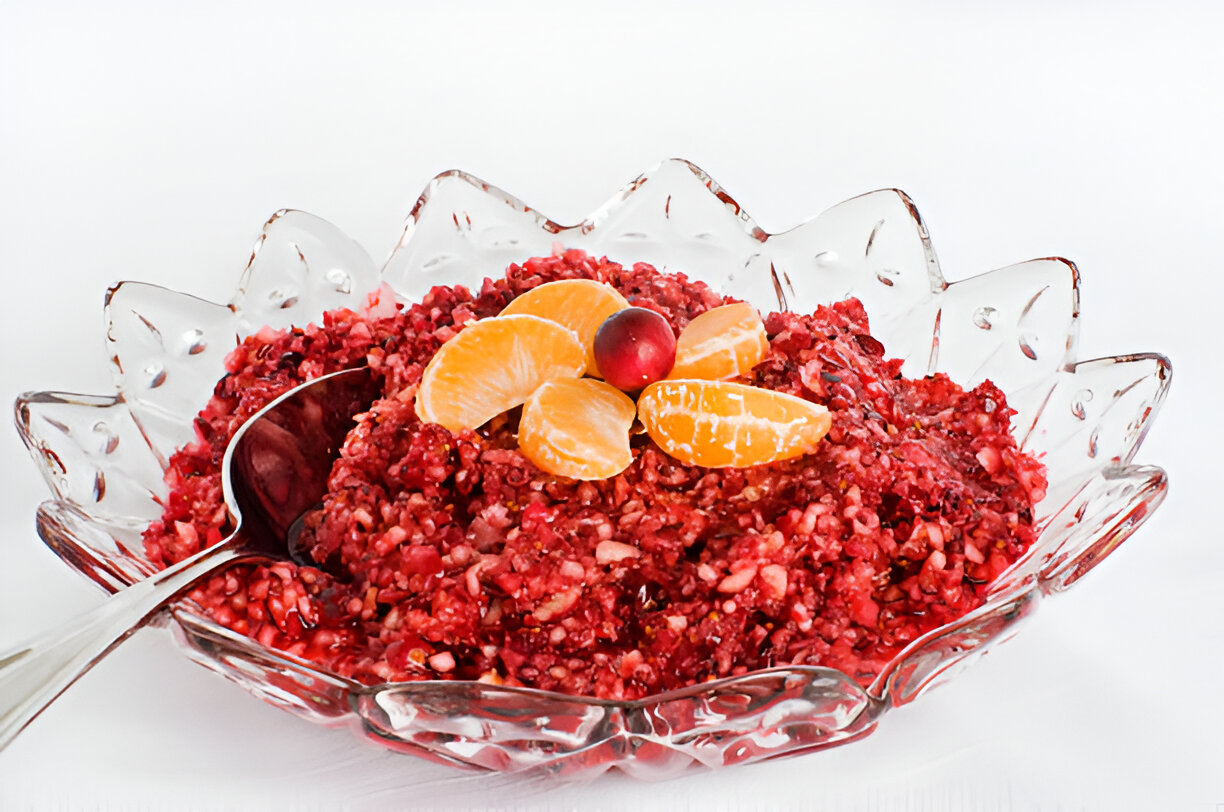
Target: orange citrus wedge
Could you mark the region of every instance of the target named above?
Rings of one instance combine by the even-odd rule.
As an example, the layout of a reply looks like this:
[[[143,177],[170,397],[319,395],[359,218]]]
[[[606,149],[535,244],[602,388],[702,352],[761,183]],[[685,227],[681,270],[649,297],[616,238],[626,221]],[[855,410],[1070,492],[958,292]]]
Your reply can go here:
[[[416,398],[415,411],[423,421],[439,424],[454,432],[476,428],[495,416],[522,403],[546,380],[559,377],[577,378],[584,373],[587,351],[573,332],[554,321],[531,315],[511,315],[473,321],[443,344],[425,368]]]
[[[708,467],[745,467],[792,458],[811,452],[831,427],[831,416],[826,408],[798,397],[767,389],[730,382],[683,379],[656,382],[645,388],[638,399],[638,415],[648,434],[665,452],[683,462]]]
[[[669,379],[695,378],[709,380],[719,380],[744,376],[763,359],[769,347],[763,323],[755,308],[747,302],[740,302],[711,309],[697,316],[684,328],[677,339],[676,360]]]
[[[593,350],[594,337],[599,327],[608,316],[629,306],[628,301],[612,286],[588,279],[572,279],[546,283],[524,293],[513,300],[502,310],[500,315],[529,314],[553,320],[574,331],[586,349],[588,374],[598,376]]]
[[[518,431],[519,446],[524,455],[540,469],[556,475],[585,480],[609,478],[625,470],[632,461],[629,439],[629,431],[635,418],[636,408],[632,400],[618,389],[602,381],[588,378],[559,378],[544,383],[525,401]]]

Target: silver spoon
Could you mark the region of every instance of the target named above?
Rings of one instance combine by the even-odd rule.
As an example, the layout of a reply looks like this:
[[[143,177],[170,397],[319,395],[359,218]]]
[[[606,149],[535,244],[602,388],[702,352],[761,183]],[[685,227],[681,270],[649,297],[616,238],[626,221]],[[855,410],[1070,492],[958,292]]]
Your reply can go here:
[[[116,593],[99,608],[41,634],[0,656],[0,750],[73,682],[187,588],[221,568],[243,558],[289,559],[290,528],[301,515],[318,503],[326,493],[328,475],[343,440],[358,413],[365,411],[377,396],[376,381],[367,367],[323,376],[286,392],[251,417],[234,435],[224,456],[222,470],[223,494],[236,529],[227,539]]]

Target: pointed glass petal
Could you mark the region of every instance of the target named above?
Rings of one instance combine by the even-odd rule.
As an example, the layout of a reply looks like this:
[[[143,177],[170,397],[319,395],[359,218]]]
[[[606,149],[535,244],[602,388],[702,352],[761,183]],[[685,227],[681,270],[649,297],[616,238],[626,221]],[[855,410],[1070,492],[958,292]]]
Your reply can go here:
[[[1106,467],[1130,461],[1165,399],[1171,378],[1171,368],[1167,359],[1155,353],[1097,359],[1078,363],[1058,375],[1048,398],[1027,434],[1022,437],[1022,447],[1040,453],[1050,473],[1049,489],[1041,510],[1055,511],[1092,476]]]
[[[1058,527],[1061,522],[1067,530],[1059,535],[1059,544],[1042,548],[1046,559],[1040,571],[1043,591],[1056,592],[1065,590],[1102,561],[1135,531],[1162,502],[1167,491],[1167,476],[1163,470],[1148,466],[1110,467],[1097,474],[1066,507],[1051,519],[1051,526]]]
[[[872,334],[882,341],[890,357],[904,358],[906,375],[922,375],[929,371],[934,358],[936,298],[946,287],[925,227],[908,197],[896,190],[882,190],[857,197],[831,208],[803,225],[769,238],[768,249],[793,309],[808,314],[819,304],[828,304],[853,296],[861,300],[871,318]]]
[[[766,235],[744,211],[713,179],[687,161],[670,159],[645,172],[583,222],[569,242],[596,255],[604,255],[625,265],[643,261],[663,271],[683,273],[710,285],[719,292],[748,300],[763,309],[775,310],[779,306],[769,276],[770,264],[762,243]]]
[[[1078,330],[1078,273],[1071,262],[1055,258],[1027,261],[951,284],[941,299],[938,367],[963,386],[972,387],[988,378],[1007,393],[1009,405],[1018,412],[1012,426],[1023,436],[1050,392],[1051,376],[1065,367],[1073,356]]]
[[[149,521],[161,514],[160,497],[165,493],[161,467],[129,414],[125,404],[119,398],[57,393],[40,392],[23,395],[15,404],[19,432],[56,497],[73,505],[90,515],[111,518],[141,517]]]
[[[107,336],[118,389],[163,467],[173,452],[194,439],[193,420],[203,405],[207,403],[224,368],[224,359],[237,343],[237,317],[230,308],[157,286],[135,282],[123,282],[110,291],[106,304]]]
[[[382,277],[402,298],[417,302],[433,287],[439,285],[462,285],[477,291],[484,279],[500,277],[510,263],[551,253],[560,228],[515,198],[465,173],[448,172],[433,179],[419,199],[410,216],[396,248],[382,270]]]
[[[114,592],[154,572],[155,568],[145,561],[141,536],[149,520],[142,518],[109,518],[88,514],[68,502],[49,500],[40,506],[36,515],[38,532],[46,545],[68,564],[109,592]]]
[[[378,277],[374,264],[363,248],[330,223],[301,211],[283,210],[269,220],[256,244],[232,304],[239,317],[239,333],[245,336],[267,325],[279,329],[295,325],[303,326],[317,319],[323,311],[343,307],[358,309],[367,295],[377,287]]]
[[[1036,579],[1044,593],[1061,592],[1106,558],[1141,525],[1162,502],[1167,491],[1167,476],[1162,469],[1150,466],[1108,466],[1081,483],[1073,495],[1045,520],[1045,527],[1040,539],[1020,562],[991,586],[991,595],[1004,595]]]
[[[1018,594],[1009,595],[987,604],[957,621],[934,631],[900,656],[878,677],[869,690],[873,695],[887,695],[894,706],[907,704],[929,689],[948,681],[982,656],[992,646],[1015,633],[1017,625],[1035,610],[1038,596],[1035,590],[1030,588]]]

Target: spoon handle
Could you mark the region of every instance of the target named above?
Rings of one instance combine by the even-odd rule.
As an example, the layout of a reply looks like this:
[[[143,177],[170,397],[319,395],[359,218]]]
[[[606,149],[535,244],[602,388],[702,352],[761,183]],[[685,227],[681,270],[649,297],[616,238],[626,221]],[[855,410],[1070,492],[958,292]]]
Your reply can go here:
[[[0,655],[0,749],[4,748],[48,705],[104,656],[142,626],[177,594],[225,564],[244,555],[235,538],[227,540],[115,593],[99,607],[36,636]]]

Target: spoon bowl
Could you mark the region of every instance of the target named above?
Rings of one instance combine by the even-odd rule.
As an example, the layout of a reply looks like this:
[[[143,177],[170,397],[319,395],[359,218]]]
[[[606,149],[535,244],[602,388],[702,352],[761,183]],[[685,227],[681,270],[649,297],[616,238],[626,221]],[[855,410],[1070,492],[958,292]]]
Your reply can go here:
[[[292,532],[299,517],[319,503],[327,491],[327,477],[356,415],[366,410],[378,395],[377,379],[367,367],[325,375],[287,391],[250,417],[231,439],[222,463],[223,494],[235,529],[226,539],[113,595],[99,608],[47,631],[0,655],[0,750],[32,720],[78,678],[188,588],[222,568],[244,558],[292,560]]]

